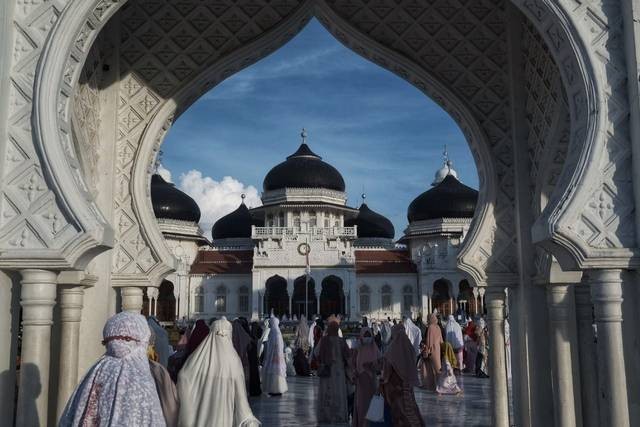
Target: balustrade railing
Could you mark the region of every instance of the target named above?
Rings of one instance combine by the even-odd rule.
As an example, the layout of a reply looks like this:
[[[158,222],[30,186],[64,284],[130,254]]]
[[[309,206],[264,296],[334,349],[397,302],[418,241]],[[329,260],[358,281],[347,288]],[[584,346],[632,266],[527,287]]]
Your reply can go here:
[[[357,227],[332,227],[328,228],[320,227],[311,227],[305,230],[299,227],[258,227],[252,226],[252,239],[274,238],[293,237],[299,235],[306,235],[326,237],[357,238]]]

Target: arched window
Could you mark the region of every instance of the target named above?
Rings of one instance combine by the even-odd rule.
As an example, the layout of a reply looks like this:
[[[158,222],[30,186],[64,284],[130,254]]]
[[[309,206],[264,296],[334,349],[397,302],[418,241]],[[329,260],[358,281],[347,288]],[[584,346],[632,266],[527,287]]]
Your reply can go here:
[[[387,311],[391,311],[392,309],[392,290],[390,286],[388,285],[384,285],[381,290],[381,306],[383,310]]]
[[[204,312],[205,300],[204,289],[200,286],[198,287],[197,287],[194,293],[194,312],[200,313]]]
[[[370,290],[368,286],[363,284],[360,288],[360,293],[359,297],[360,305],[360,312],[367,312],[371,311],[370,300]]]
[[[403,312],[410,312],[413,306],[413,295],[414,295],[412,287],[408,285],[403,288]]]
[[[285,216],[284,212],[280,211],[278,216],[279,220],[278,225],[280,227],[285,227]]]
[[[248,313],[249,311],[249,291],[248,287],[244,286],[241,286],[238,290],[238,311],[241,313]]]
[[[217,288],[216,292],[215,307],[215,311],[218,313],[225,313],[227,310],[227,288],[221,285]]]
[[[309,223],[310,227],[317,227],[317,213],[316,211],[312,211],[310,212],[310,216]]]
[[[275,225],[274,222],[274,218],[272,214],[268,214],[270,215],[267,215],[267,219],[266,224],[267,227],[273,227]]]

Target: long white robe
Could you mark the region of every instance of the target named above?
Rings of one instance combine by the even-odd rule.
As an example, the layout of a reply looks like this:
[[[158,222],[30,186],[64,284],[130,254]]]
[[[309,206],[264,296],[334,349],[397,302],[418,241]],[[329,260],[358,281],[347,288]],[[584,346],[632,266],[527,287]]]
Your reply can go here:
[[[455,319],[453,315],[449,315],[447,323],[445,326],[445,335],[446,341],[450,343],[452,347],[456,351],[464,347],[464,343],[462,329],[458,323]]]
[[[69,400],[59,423],[63,427],[94,426],[98,427],[117,426],[141,426],[162,427],[166,425],[160,401],[147,356],[147,347],[151,332],[143,315],[126,312],[119,312],[107,321],[103,330],[103,337],[106,342],[106,352],[87,372]]]
[[[179,426],[186,427],[253,427],[262,425],[254,416],[248,402],[242,364],[232,344],[232,324],[223,318],[214,322],[211,328],[211,332],[188,359],[178,377],[178,393],[180,397],[180,407]]]
[[[265,392],[271,394],[280,394],[285,393],[288,389],[286,378],[286,364],[284,354],[284,341],[279,326],[279,320],[275,317],[271,317],[269,321],[270,330],[268,340],[265,347],[265,355],[262,370],[262,387]]]
[[[422,333],[419,327],[415,325],[411,319],[406,318],[404,322],[404,326],[406,334],[410,341],[414,349],[416,356],[420,353],[420,344],[422,340]]]

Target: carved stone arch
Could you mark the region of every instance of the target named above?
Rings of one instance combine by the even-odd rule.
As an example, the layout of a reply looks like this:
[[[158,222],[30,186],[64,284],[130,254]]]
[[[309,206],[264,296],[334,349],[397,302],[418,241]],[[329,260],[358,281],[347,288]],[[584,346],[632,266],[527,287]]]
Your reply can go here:
[[[98,237],[82,246],[87,252],[104,250],[99,241],[108,243],[104,237],[109,229],[99,211],[87,196],[81,174],[73,164],[73,150],[70,146],[69,101],[70,93],[77,83],[79,72],[97,32],[124,2],[101,0],[85,1],[74,0],[58,20],[45,49],[37,72],[35,102],[33,117],[35,142],[43,157],[54,188],[67,212],[85,221],[87,231]],[[540,0],[529,2],[514,0],[515,4],[529,17],[551,46],[555,60],[559,63],[567,91],[572,117],[571,141],[586,140],[586,144],[570,144],[567,164],[552,202],[538,222],[536,237],[541,241],[551,242],[567,248],[572,255],[584,259],[588,250],[573,242],[576,232],[557,226],[566,214],[569,201],[588,190],[576,189],[576,183],[583,178],[589,164],[595,162],[601,153],[594,149],[592,141],[598,136],[594,123],[598,116],[595,74],[583,40],[589,40],[583,29],[576,29],[575,18],[555,3]],[[496,191],[496,207],[502,212],[491,212],[492,204],[484,212],[479,212],[467,240],[467,245],[460,251],[460,266],[478,283],[484,279],[482,271],[500,274],[513,274],[514,260],[503,259],[502,254],[510,252],[514,242],[506,237],[516,234],[500,229],[500,220],[509,215],[510,203],[500,202],[501,194]],[[307,0],[302,7],[316,8],[314,12],[325,24],[330,23],[337,28],[336,33],[349,34],[348,29],[343,31],[335,20],[322,20],[323,13],[333,11],[339,1]],[[484,130],[478,134],[487,136],[493,155],[508,156],[508,148],[498,142],[490,131]],[[411,73],[393,58],[389,63],[393,71],[408,79]],[[488,1],[482,5],[504,11],[505,3]],[[495,174],[501,183],[509,179],[509,171],[496,170]],[[480,176],[482,188],[486,187],[489,173]],[[501,254],[491,254],[491,249],[498,246],[505,248]],[[492,165],[490,161],[478,163],[482,166]],[[499,223],[489,224],[495,215]],[[379,43],[371,51],[380,51]],[[505,239],[502,245],[496,245],[501,239]],[[162,259],[155,259],[155,263],[162,263]],[[573,175],[568,171],[577,170]]]
[[[609,55],[610,44],[622,39],[622,5],[618,3],[609,5],[585,3],[578,6],[570,2],[554,2],[546,0],[513,0],[536,27],[545,40],[562,76],[571,121],[565,161],[549,202],[533,227],[534,242],[541,244],[549,252],[553,254],[565,269],[592,268],[603,265],[624,267],[637,262],[636,242],[633,195],[630,189],[631,173],[631,153],[629,135],[612,135],[611,129],[625,127],[621,122],[628,119],[628,104],[626,97],[624,58]],[[613,175],[616,171],[611,164],[624,164],[627,187],[617,188]],[[608,212],[597,212],[603,196],[605,205],[616,206]],[[613,82],[613,87],[609,87],[608,81]]]

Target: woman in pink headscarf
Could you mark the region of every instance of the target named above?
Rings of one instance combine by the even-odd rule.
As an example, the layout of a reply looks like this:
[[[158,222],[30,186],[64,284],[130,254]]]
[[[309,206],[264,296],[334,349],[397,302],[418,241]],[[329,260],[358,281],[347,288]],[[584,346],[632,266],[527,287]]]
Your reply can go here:
[[[142,315],[128,312],[122,312],[113,316],[107,321],[103,330],[103,343],[106,347],[106,352],[89,370],[72,395],[63,413],[59,426],[165,426],[166,423],[158,394],[147,356],[147,349],[151,333],[146,320]]]
[[[368,327],[363,327],[360,332],[359,341],[359,346],[353,353],[353,365],[355,368],[354,376],[355,390],[355,402],[352,420],[352,427],[368,427],[369,421],[365,418],[370,402],[378,387],[377,382],[377,373],[381,370],[382,362],[381,358],[382,356],[374,340],[372,330]]]
[[[429,314],[428,319],[428,326],[425,339],[422,348],[419,366],[421,387],[432,391],[436,390],[437,377],[442,367],[441,360],[441,345],[443,344],[442,333],[437,321],[437,317],[433,314]]]
[[[417,373],[415,361],[415,351],[405,331],[404,325],[398,324],[391,329],[391,341],[383,359],[383,372],[381,386],[386,403],[391,409],[392,422],[394,427],[421,427],[425,425],[421,416],[415,399],[414,388],[418,383]]]

